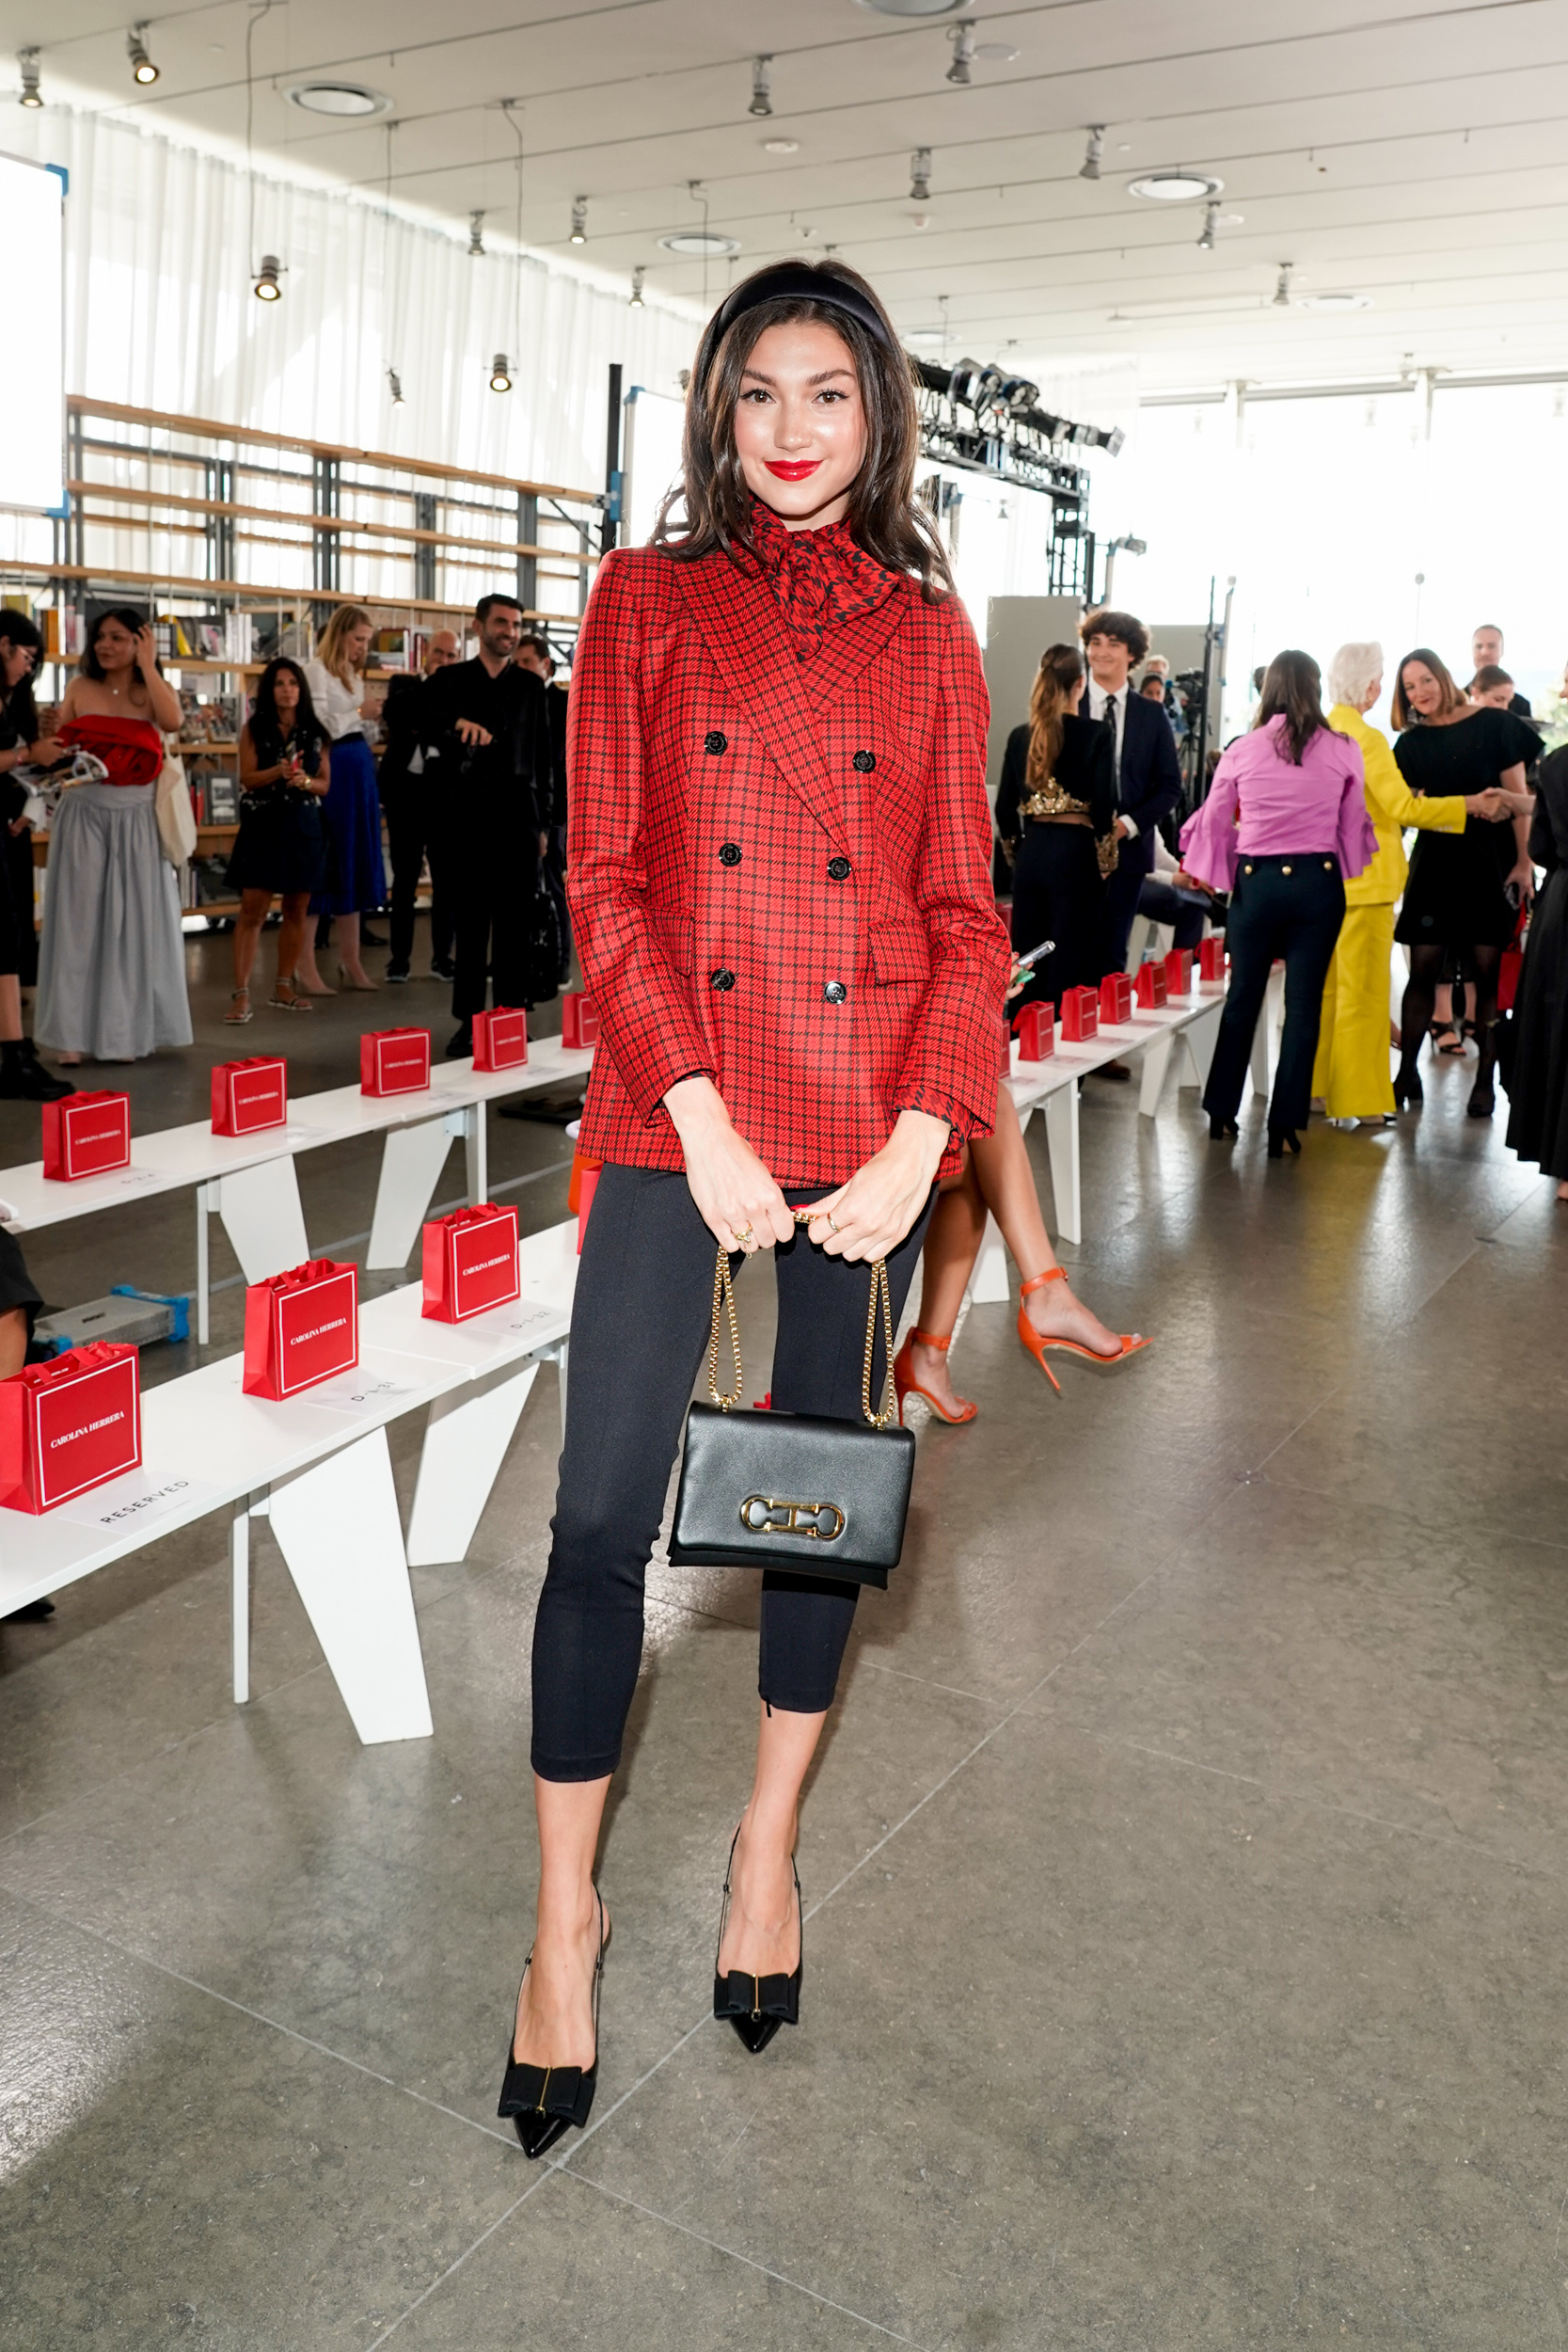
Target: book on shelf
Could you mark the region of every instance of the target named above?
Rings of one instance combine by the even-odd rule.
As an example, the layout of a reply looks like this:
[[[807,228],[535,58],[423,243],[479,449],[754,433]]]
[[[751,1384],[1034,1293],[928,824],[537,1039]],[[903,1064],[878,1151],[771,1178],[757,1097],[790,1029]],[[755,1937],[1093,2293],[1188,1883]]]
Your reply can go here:
[[[203,782],[207,813],[205,821],[210,824],[235,824],[239,822],[240,803],[240,791],[237,778],[220,772],[208,775]]]

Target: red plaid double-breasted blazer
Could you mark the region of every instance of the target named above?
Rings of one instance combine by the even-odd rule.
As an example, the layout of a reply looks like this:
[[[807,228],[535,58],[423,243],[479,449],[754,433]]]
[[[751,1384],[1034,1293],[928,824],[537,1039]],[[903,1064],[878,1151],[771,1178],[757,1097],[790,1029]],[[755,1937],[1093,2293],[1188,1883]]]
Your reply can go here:
[[[908,578],[874,611],[832,621],[812,661],[799,661],[769,582],[721,552],[690,562],[645,549],[612,552],[600,566],[577,649],[569,709],[569,899],[578,954],[601,1028],[581,1131],[581,1149],[606,1161],[680,1170],[684,1156],[661,1097],[681,1077],[703,1072],[718,1086],[735,1123],[783,1186],[842,1183],[884,1143],[899,1108],[921,1108],[951,1121],[944,1173],[958,1166],[958,1140],[994,1128],[1009,946],[990,888],[991,821],[983,782],[989,702],[972,628],[956,597],[928,605]]]

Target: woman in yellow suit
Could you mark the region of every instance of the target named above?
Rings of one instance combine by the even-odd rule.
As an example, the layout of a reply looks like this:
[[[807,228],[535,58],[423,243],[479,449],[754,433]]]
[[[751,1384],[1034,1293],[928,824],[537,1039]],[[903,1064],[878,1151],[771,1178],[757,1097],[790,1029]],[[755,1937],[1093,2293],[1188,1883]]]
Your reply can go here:
[[[1382,692],[1383,652],[1377,643],[1353,643],[1340,646],[1328,667],[1329,725],[1359,744],[1364,764],[1366,805],[1377,836],[1377,853],[1363,873],[1345,882],[1346,913],[1325,984],[1312,1091],[1323,1099],[1328,1118],[1340,1121],[1392,1120],[1395,1111],[1390,1065],[1389,980],[1396,905],[1409,870],[1402,838],[1404,826],[1460,834],[1468,815],[1494,818],[1505,803],[1500,791],[1429,799],[1409,792],[1385,736],[1366,723],[1364,717]]]

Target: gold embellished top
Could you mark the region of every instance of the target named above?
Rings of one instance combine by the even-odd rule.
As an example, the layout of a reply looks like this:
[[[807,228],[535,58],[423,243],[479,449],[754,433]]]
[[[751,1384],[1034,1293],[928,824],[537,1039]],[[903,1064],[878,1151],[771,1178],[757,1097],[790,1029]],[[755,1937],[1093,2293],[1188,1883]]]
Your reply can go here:
[[[1019,812],[1023,818],[1041,819],[1064,817],[1090,818],[1091,811],[1087,803],[1066,793],[1053,774],[1048,777],[1044,787],[1020,802]]]

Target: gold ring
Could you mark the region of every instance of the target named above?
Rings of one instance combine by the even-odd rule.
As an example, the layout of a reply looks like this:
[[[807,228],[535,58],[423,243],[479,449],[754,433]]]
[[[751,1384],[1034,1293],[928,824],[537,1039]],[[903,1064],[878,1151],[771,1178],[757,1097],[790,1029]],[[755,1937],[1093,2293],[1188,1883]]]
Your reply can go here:
[[[827,1213],[827,1221],[832,1233],[836,1235],[840,1232],[841,1229],[833,1218],[831,1213]]]
[[[753,1232],[752,1226],[749,1224],[743,1228],[736,1230],[732,1229],[734,1240],[737,1247],[743,1246],[745,1242],[752,1237]]]

